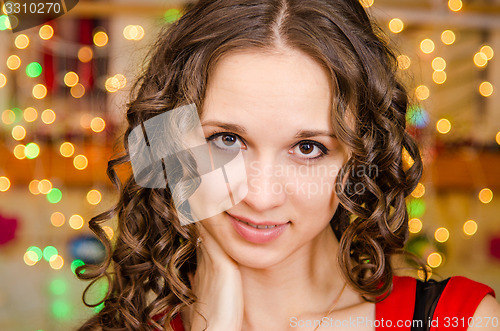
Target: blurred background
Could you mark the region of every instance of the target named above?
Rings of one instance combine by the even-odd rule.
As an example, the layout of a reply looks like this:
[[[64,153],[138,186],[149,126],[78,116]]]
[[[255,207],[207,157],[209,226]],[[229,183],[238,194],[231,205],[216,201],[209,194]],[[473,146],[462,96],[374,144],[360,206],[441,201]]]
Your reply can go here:
[[[132,84],[160,27],[177,20],[188,1],[141,0],[91,1],[80,0],[67,14],[56,19],[16,32],[23,19],[8,19],[4,1],[0,18],[0,331],[72,330],[101,307],[87,308],[82,304],[81,295],[86,283],[76,280],[74,269],[84,263],[98,263],[104,256],[103,248],[88,229],[88,219],[113,206],[118,196],[106,176],[107,159],[121,150],[116,140],[122,139],[125,107]],[[413,99],[407,118],[409,132],[420,142],[425,163],[424,178],[408,200],[411,236],[406,248],[425,259],[434,277],[462,275],[487,284],[500,292],[500,0],[361,0],[363,5],[377,21],[398,51],[398,63]],[[106,291],[105,283],[98,283],[88,295],[91,300],[98,302]],[[106,233],[111,239],[114,235],[115,224],[112,220],[106,223]],[[129,170],[124,168],[120,173],[124,178]]]

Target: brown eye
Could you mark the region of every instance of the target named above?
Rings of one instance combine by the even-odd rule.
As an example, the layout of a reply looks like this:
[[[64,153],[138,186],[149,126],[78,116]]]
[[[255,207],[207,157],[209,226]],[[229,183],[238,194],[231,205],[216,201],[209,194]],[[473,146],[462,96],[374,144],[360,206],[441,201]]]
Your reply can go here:
[[[234,134],[227,133],[221,132],[223,133],[216,133],[207,138],[206,137],[207,142],[211,142],[214,146],[220,150],[231,152],[237,152],[241,149],[246,149],[240,137]]]
[[[318,159],[329,153],[328,152],[328,149],[323,145],[317,142],[309,141],[302,141],[295,145],[289,152],[297,156],[302,159],[309,160]]]
[[[301,153],[305,154],[309,154],[313,151],[315,146],[313,144],[309,143],[304,143],[300,145],[299,144],[299,148],[301,152]]]
[[[231,146],[235,144],[236,142],[236,137],[235,137],[231,135],[226,135],[222,136],[222,142],[227,146]]]

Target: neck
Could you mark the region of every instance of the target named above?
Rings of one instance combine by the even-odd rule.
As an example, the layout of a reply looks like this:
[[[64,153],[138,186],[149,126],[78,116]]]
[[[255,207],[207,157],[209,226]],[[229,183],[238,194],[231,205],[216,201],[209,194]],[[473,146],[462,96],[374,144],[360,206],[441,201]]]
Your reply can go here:
[[[289,324],[290,318],[305,316],[320,316],[328,311],[344,283],[339,270],[337,261],[338,241],[329,226],[307,245],[300,248],[278,264],[265,269],[256,269],[240,266],[242,278],[245,310],[244,319],[244,329],[253,330],[271,329],[274,324],[277,329]]]

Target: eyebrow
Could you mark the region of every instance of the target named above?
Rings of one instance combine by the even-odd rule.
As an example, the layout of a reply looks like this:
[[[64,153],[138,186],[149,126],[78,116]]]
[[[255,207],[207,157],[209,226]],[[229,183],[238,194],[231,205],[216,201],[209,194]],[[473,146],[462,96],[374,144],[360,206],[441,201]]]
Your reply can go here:
[[[229,131],[232,131],[236,133],[245,134],[247,133],[247,130],[243,127],[237,124],[230,123],[217,121],[208,121],[202,122],[202,126],[208,125],[213,126],[217,126]],[[335,134],[329,131],[319,130],[300,130],[295,134],[294,138],[298,139],[302,139],[307,138],[318,136],[326,136],[336,138]]]

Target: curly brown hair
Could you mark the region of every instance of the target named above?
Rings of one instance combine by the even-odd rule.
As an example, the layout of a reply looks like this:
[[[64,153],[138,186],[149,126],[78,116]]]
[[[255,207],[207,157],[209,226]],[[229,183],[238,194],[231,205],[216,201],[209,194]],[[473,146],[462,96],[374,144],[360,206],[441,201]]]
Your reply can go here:
[[[268,50],[281,45],[304,52],[321,64],[330,75],[333,94],[331,121],[338,139],[349,151],[350,156],[337,176],[336,192],[340,203],[330,223],[340,243],[338,261],[348,284],[368,301],[391,290],[393,270],[389,260],[392,255],[401,251],[408,236],[408,216],[405,199],[417,185],[422,173],[422,163],[417,145],[405,130],[408,96],[397,75],[397,61],[381,31],[372,21],[357,0],[203,0],[196,3],[175,23],[163,29],[148,58],[148,65],[134,86],[134,91],[127,113],[128,126],[123,141],[125,152],[108,163],[108,175],[122,195],[113,209],[93,218],[88,224],[106,247],[107,257],[102,265],[81,267],[76,271],[80,279],[108,279],[110,289],[102,302],[85,303],[92,307],[104,302],[104,308],[82,326],[79,330],[171,330],[170,321],[182,308],[195,302],[196,298],[190,287],[187,273],[196,269],[196,241],[198,234],[195,225],[181,226],[169,189],[155,189],[139,187],[132,176],[122,185],[114,168],[130,162],[127,138],[132,129],[149,119],[179,106],[193,103],[201,110],[209,76],[222,55],[235,50],[257,49]],[[118,220],[117,239],[113,244],[109,241],[100,224],[116,216]],[[402,154],[406,150],[413,160],[411,167],[405,167]],[[375,167],[376,173],[355,170],[367,166]],[[161,321],[154,321],[153,316],[166,312]],[[365,189],[353,191],[357,184]]]

